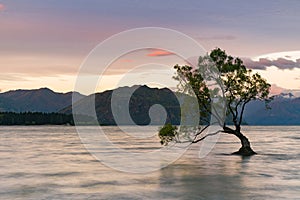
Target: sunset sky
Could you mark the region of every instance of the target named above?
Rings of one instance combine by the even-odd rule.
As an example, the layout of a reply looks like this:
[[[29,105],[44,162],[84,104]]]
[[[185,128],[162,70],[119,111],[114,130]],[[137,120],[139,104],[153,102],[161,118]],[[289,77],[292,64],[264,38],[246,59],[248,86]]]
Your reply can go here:
[[[78,71],[85,58],[96,45],[113,35],[129,29],[143,27],[160,27],[173,29],[188,35],[199,43],[208,51],[216,47],[224,48],[228,54],[243,58],[247,66],[254,69],[263,75],[273,86],[273,92],[292,90],[296,92],[300,89],[300,1],[296,0],[266,1],[243,1],[235,0],[221,1],[213,0],[209,1],[193,0],[188,1],[172,0],[153,0],[149,1],[141,0],[37,0],[16,1],[12,0],[0,0],[0,88],[2,92],[15,89],[29,89],[47,87],[59,92],[65,92],[73,90]],[[156,63],[171,67],[175,64],[181,62],[177,56],[155,49],[146,49],[136,52],[132,52],[122,56],[112,64],[110,71],[103,75],[103,82],[98,87],[99,91],[113,88],[130,67],[147,64],[145,70],[151,68],[151,63]],[[160,65],[152,65],[162,80],[164,69],[159,69]],[[140,79],[129,84],[144,84]],[[142,70],[137,74],[144,75]]]

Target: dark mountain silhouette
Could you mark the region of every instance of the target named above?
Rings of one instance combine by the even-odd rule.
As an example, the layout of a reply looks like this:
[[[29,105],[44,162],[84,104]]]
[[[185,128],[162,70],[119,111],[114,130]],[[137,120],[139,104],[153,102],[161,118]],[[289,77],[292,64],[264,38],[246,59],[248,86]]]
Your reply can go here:
[[[267,109],[264,102],[260,101],[254,101],[249,103],[246,108],[243,123],[250,125],[300,125],[300,98],[296,98],[290,95],[282,94],[281,95],[275,96],[273,101],[269,105],[272,109]],[[174,125],[180,123],[180,107],[175,95],[169,89],[163,88],[165,89],[150,88],[146,86],[142,86],[134,93],[130,99],[129,108],[133,121],[138,124],[146,124],[150,123],[149,112],[150,107],[155,104],[160,104],[166,108],[168,116],[167,122],[172,122]],[[76,104],[77,110],[79,110],[79,114],[83,114],[88,115],[94,111],[90,109],[89,105],[92,103],[92,99],[95,98],[96,113],[99,121],[103,124],[115,124],[114,118],[111,111],[111,97],[113,90],[102,92],[86,97]],[[126,106],[124,99],[123,103],[121,98],[126,99],[126,95],[117,97],[120,99],[118,103],[120,107]],[[67,114],[72,113],[72,108],[70,106],[60,111]],[[130,94],[128,87],[115,89],[118,90],[123,90],[122,94]],[[127,115],[122,117],[126,119]],[[126,123],[126,120],[122,121]]]
[[[89,115],[93,112],[93,108],[90,107],[95,99],[95,109],[99,123],[105,125],[112,125],[116,124],[116,117],[117,117],[118,123],[126,125],[135,123],[140,125],[155,124],[159,124],[166,119],[166,123],[179,124],[180,122],[180,105],[176,97],[172,91],[166,88],[161,89],[155,88],[150,88],[147,86],[135,86],[131,87],[124,87],[91,95],[79,101],[75,105],[76,114]],[[156,110],[150,119],[149,113],[151,106],[155,105],[158,104],[165,108],[165,112],[160,110]],[[118,116],[114,116],[111,107],[112,95],[116,95],[114,97],[115,112]],[[72,113],[72,105],[60,111],[63,113],[68,114]],[[129,114],[128,116],[124,109],[129,109]]]
[[[300,125],[300,98],[292,98],[292,96],[288,96],[284,94],[275,96],[273,101],[269,105],[272,109],[266,109],[264,102],[256,101],[250,102],[248,106],[245,111],[245,116],[244,120],[250,125]]]
[[[16,90],[0,93],[0,111],[3,112],[56,112],[69,105],[72,103],[72,96],[73,92],[63,93],[57,93],[47,88],[39,88],[41,89],[27,90]],[[85,96],[78,93],[75,93],[78,99],[85,97]]]
[[[175,93],[166,88],[161,89],[155,88],[150,88],[146,86],[134,86],[132,87],[125,87],[85,96],[78,93],[74,93],[80,99],[75,105],[77,112],[76,114],[90,115],[96,110],[97,117],[100,123],[105,125],[116,124],[116,116],[112,115],[111,102],[113,91],[116,98],[114,98],[115,108],[117,115],[118,124],[130,124],[134,123],[142,125],[159,123],[167,117],[166,121],[175,124],[179,124],[181,112],[178,97],[183,94]],[[66,114],[72,114],[72,92],[64,93],[57,93],[47,88],[32,90],[18,90],[0,93],[0,112],[5,112],[9,111],[14,112],[60,112]],[[250,102],[245,111],[244,122],[250,125],[300,125],[300,99],[290,95],[282,94],[276,96],[270,104],[271,109],[266,109],[264,102],[258,101]],[[155,111],[156,115],[151,116],[151,106],[158,104],[165,108],[165,111]],[[95,99],[95,109],[89,107]],[[129,108],[129,116],[122,108]],[[131,94],[134,89],[135,91]]]

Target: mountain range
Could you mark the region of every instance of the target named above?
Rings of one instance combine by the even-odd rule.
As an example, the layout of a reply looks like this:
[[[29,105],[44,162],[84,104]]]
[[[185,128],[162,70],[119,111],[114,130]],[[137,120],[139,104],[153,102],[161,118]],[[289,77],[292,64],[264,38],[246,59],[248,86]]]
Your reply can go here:
[[[178,124],[180,123],[180,105],[174,93],[170,90],[166,88],[161,89],[155,88],[150,88],[147,86],[135,86],[131,87],[123,87],[103,92],[90,95],[82,99],[73,105],[74,107],[71,105],[61,110],[60,113],[69,114],[73,113],[81,115],[89,115],[95,110],[99,123],[105,125],[110,125],[114,124],[125,125],[136,124],[140,125],[155,124],[161,124],[165,119],[167,123]],[[154,104],[159,104],[165,108],[166,113],[159,111],[153,112],[154,116],[149,117],[149,110]],[[95,104],[95,109],[90,106]],[[113,113],[118,113],[114,117]],[[114,107],[114,110],[111,108]],[[112,102],[114,106],[112,106]]]
[[[72,98],[73,92],[63,93],[58,93],[51,90],[47,88],[39,88],[41,89],[27,90],[13,90],[6,92],[0,94],[0,111],[3,112],[43,112],[48,113],[53,112],[57,112],[63,108],[68,106],[72,104]],[[75,92],[75,97],[79,99],[86,97],[79,93]]]
[[[266,109],[264,102],[258,101],[254,101],[250,102],[247,106],[245,110],[245,116],[244,120],[250,125],[300,125],[300,98],[293,98],[293,96],[284,94],[274,96],[274,100],[270,102],[268,106],[271,109]]]
[[[95,100],[95,108],[98,121],[102,124],[116,124],[116,119],[112,111],[111,106],[112,94],[114,96],[115,111],[119,113],[117,117],[118,124],[128,124],[135,123],[140,125],[155,124],[166,118],[166,121],[175,124],[180,123],[180,104],[178,101],[178,94],[166,88],[159,89],[146,86],[135,86],[131,87],[124,87],[93,94],[88,96],[83,95],[77,92],[59,93],[53,91],[47,88],[43,88],[32,90],[16,90],[0,93],[0,112],[43,112],[47,113],[54,112],[58,112],[68,114],[72,114],[72,94],[79,100],[74,104],[77,114],[89,115],[92,111],[90,106]],[[246,106],[244,118],[245,123],[252,125],[300,125],[300,98],[285,94],[274,96],[274,99],[269,105],[272,109],[266,109],[265,103],[260,101],[252,101]],[[167,112],[157,113],[150,121],[149,112],[151,116],[151,106],[156,104],[163,106]],[[129,114],[123,111],[124,106],[129,107]]]

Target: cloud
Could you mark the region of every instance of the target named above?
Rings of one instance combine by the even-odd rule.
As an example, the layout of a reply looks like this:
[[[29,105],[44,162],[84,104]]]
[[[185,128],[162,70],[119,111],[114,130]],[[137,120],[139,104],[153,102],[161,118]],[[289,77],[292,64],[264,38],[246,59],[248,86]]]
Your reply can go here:
[[[0,11],[4,10],[5,6],[4,5],[0,3]]]
[[[287,89],[277,86],[276,84],[272,84],[271,87],[270,94],[273,95],[277,95],[282,93]]]
[[[272,84],[271,87],[270,94],[271,96],[275,95],[286,94],[291,94],[295,97],[300,97],[300,90],[296,89],[287,89],[279,86],[275,84]]]
[[[204,41],[213,40],[234,40],[238,37],[231,35],[217,35],[213,36],[207,36],[199,37],[196,39]]]
[[[163,50],[153,49],[151,50],[152,52],[146,55],[152,57],[167,56],[174,55],[174,53]]]
[[[119,62],[124,63],[130,63],[134,61],[131,59],[122,59],[120,60],[119,61]]]
[[[0,80],[3,81],[26,81],[29,79],[24,78],[24,75],[22,74],[0,74]]]
[[[72,75],[76,74],[76,73],[79,68],[81,61],[82,63],[82,58],[78,57],[74,57],[57,55],[57,56],[37,54],[38,55],[30,54],[26,55],[22,55],[16,54],[18,55],[0,55],[1,64],[0,66],[1,74],[0,79],[11,80],[19,76],[22,75],[25,77],[48,76],[67,75]],[[5,75],[10,75],[6,78]]]
[[[300,59],[298,59],[295,61],[284,58],[277,58],[276,60],[272,60],[267,58],[261,58],[257,61],[253,61],[252,59],[248,58],[243,58],[243,59],[245,66],[251,69],[265,70],[266,68],[267,67],[274,66],[278,68],[283,70],[285,69],[289,69],[291,70],[295,68],[300,68]]]

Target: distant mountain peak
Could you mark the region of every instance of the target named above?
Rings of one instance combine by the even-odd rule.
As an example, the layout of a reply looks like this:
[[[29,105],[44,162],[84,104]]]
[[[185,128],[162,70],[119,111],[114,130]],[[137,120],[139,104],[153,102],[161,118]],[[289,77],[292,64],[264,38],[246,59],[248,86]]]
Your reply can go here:
[[[294,94],[290,92],[285,92],[287,93],[281,93],[277,95],[274,95],[275,98],[281,98],[290,99],[297,98]]]
[[[46,87],[42,87],[44,88],[34,89],[21,89],[11,90],[1,93],[0,94],[8,93],[23,92],[30,92],[43,91],[47,91],[54,92],[54,91]]]
[[[0,94],[0,111],[27,112],[25,111],[38,112],[56,112],[69,105],[72,104],[72,97],[74,93],[74,101],[79,100],[85,96],[78,93],[69,92],[67,93],[58,93],[46,87],[36,89],[25,89],[11,90]]]
[[[43,87],[36,90],[48,91],[52,91],[52,92],[54,91],[46,87]]]

